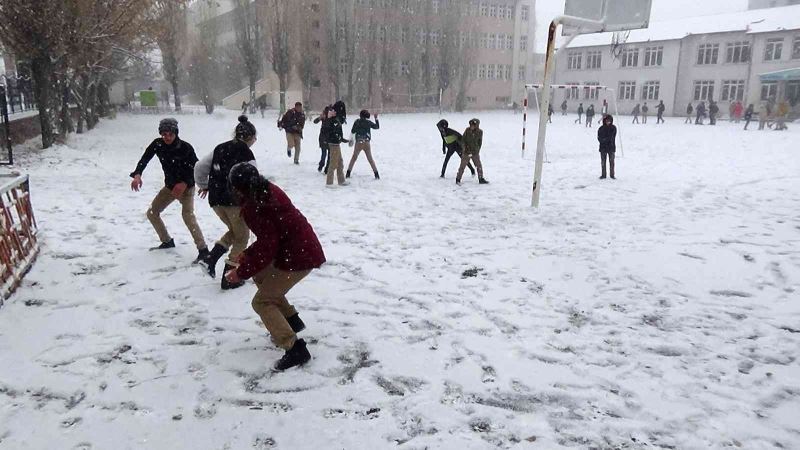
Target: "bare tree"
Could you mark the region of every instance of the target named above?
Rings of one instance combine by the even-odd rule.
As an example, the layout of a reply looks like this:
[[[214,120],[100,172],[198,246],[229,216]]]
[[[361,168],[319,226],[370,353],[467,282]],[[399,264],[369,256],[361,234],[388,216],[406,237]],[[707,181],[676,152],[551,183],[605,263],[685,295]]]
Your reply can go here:
[[[253,112],[255,107],[256,84],[262,73],[261,28],[260,22],[258,16],[258,8],[249,0],[235,0],[236,34],[237,46],[241,54],[248,80],[249,90],[249,106]]]
[[[189,78],[193,91],[197,94],[207,113],[212,115],[215,105],[215,99],[213,87],[219,76],[219,64],[217,60],[217,23],[206,16],[199,26],[198,34],[192,40],[190,61],[188,67]]]
[[[291,18],[298,16],[290,14],[291,3],[284,0],[272,0],[268,9],[269,38],[270,50],[268,54],[268,58],[272,64],[272,68],[278,78],[279,84],[280,106],[280,114],[284,113],[286,109],[286,92],[288,88],[291,71],[293,63],[292,40],[289,35],[292,30]]]
[[[176,111],[181,111],[180,91],[179,86],[181,75],[181,69],[180,59],[185,49],[187,12],[188,0],[154,0],[153,21],[156,41],[162,55],[162,67],[165,78],[172,86]]]

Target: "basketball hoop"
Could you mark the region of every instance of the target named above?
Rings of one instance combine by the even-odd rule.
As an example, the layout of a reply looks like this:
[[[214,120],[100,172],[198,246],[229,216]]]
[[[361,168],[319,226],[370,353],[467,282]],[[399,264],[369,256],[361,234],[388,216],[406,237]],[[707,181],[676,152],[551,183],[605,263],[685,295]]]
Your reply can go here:
[[[623,30],[625,31],[613,32],[612,39],[610,48],[610,52],[613,59],[617,60],[621,55],[624,50],[624,45],[627,41],[630,35],[630,30]]]

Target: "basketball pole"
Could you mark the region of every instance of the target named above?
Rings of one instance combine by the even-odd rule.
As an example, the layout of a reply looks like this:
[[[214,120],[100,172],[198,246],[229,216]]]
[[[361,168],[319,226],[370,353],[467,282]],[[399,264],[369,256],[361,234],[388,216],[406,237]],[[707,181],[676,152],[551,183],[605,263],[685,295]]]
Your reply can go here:
[[[559,25],[564,24],[602,30],[603,26],[603,22],[590,20],[571,16],[557,16],[550,24],[548,32],[548,39],[545,63],[544,78],[542,85],[542,91],[546,93],[550,92],[551,81],[554,64],[556,31]],[[532,187],[532,199],[531,203],[533,207],[538,208],[541,189],[541,182],[547,122],[548,117],[546,113],[549,109],[550,101],[550,95],[545,95],[542,103],[539,107],[539,123],[537,141],[537,147],[534,174],[534,179]],[[544,115],[541,111],[545,111]]]

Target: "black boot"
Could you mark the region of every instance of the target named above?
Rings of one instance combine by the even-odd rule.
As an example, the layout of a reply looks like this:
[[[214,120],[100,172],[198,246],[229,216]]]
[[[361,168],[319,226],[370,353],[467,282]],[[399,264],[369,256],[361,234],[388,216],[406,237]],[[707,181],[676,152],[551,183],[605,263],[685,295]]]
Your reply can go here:
[[[376,180],[379,180],[380,178],[379,174],[376,170],[376,172],[374,172],[374,176]]]
[[[224,290],[236,289],[242,286],[246,283],[244,279],[236,283],[229,282],[225,276],[229,271],[235,268],[225,263],[223,276],[221,278],[221,289]]]
[[[298,333],[306,328],[304,322],[299,318],[299,314],[294,314],[293,316],[286,318],[286,319],[290,326],[292,330],[296,333]]]
[[[170,239],[170,240],[166,242],[162,242],[159,246],[153,247],[149,250],[157,250],[175,248],[175,246],[174,239]]]
[[[200,249],[197,257],[193,262],[192,264],[197,264],[202,261],[208,258],[208,257],[210,253],[206,246],[205,248]]]
[[[274,371],[283,371],[290,368],[304,364],[310,360],[311,356],[307,349],[306,342],[302,339],[297,339],[291,349],[287,350],[283,357],[278,360],[274,367]]]
[[[479,184],[489,184],[488,180],[484,179],[486,178],[480,177],[479,180]]]
[[[350,178],[351,174],[351,172],[352,171],[348,170],[346,172],[346,178]]]
[[[221,257],[227,252],[226,248],[219,244],[216,244],[208,254],[207,257],[198,262],[199,264],[204,267],[207,273],[213,278],[215,278],[215,268],[216,264]]]

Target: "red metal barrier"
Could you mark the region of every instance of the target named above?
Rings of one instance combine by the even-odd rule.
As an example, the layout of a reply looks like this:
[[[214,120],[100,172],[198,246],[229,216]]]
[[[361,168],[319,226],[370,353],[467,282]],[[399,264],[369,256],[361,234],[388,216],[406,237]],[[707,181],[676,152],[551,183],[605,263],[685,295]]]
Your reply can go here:
[[[0,271],[0,304],[14,292],[38,255],[39,247],[37,236],[37,227],[30,199],[28,176],[15,175],[11,177],[0,176],[0,261],[2,261],[2,271]]]

